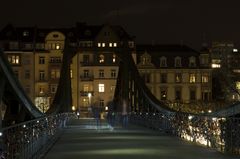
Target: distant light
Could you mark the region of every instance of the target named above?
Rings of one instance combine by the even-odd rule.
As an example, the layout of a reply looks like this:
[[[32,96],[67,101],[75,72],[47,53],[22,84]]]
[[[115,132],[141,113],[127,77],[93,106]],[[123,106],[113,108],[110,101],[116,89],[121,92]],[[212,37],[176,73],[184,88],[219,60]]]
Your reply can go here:
[[[208,110],[208,113],[211,113],[212,111],[213,110]]]
[[[76,110],[75,106],[72,106],[72,111],[75,111]]]
[[[91,93],[88,93],[88,94],[89,99],[92,95]]]
[[[26,128],[26,125],[24,123],[23,128]]]
[[[194,117],[190,115],[188,117],[189,121],[190,120]]]
[[[238,49],[233,49],[233,52],[238,52]]]
[[[0,132],[0,137],[4,135],[2,134],[4,133]]]
[[[108,106],[106,106],[105,109],[105,111],[108,111]]]
[[[221,68],[221,65],[219,64],[212,64],[212,68]]]

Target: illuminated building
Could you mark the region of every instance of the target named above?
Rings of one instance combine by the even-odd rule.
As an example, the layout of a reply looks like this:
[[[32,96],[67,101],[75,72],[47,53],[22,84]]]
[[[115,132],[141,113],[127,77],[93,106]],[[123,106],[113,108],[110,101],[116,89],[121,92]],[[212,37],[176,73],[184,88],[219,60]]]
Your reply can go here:
[[[27,27],[15,27],[11,25],[7,25],[1,32],[1,44],[11,64],[16,75],[29,96],[39,109],[45,113],[52,101],[57,90],[62,61],[62,57],[66,38],[70,41],[70,45],[76,47],[76,54],[72,60],[71,70],[72,88],[73,106],[82,113],[87,114],[90,106],[98,106],[104,109],[112,100],[115,89],[118,70],[118,64],[119,60],[116,55],[117,51],[123,42],[123,40],[129,42],[129,47],[134,50],[135,46],[133,38],[128,35],[122,27],[118,26],[112,26],[107,24],[96,26],[88,25],[84,23],[77,23],[75,27],[69,28],[49,28]]]
[[[174,106],[175,105],[181,109],[181,105],[185,105],[189,104],[193,106],[199,104],[203,101],[207,102],[211,101],[212,97],[212,70],[210,67],[209,58],[208,54],[203,54],[183,45],[137,45],[137,64],[139,71],[144,79],[147,85],[151,91],[158,99],[167,103]]]

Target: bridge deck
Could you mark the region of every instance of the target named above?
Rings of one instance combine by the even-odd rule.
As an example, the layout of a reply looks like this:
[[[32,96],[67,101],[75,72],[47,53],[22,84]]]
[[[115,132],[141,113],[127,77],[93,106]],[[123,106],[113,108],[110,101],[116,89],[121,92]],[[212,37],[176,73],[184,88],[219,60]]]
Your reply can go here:
[[[184,141],[176,137],[170,136],[159,132],[137,127],[135,126],[131,126],[127,129],[117,128],[113,130],[109,129],[106,124],[102,124],[102,129],[96,130],[94,125],[90,124],[86,122],[94,122],[87,120],[73,120],[68,126],[65,130],[63,136],[59,139],[51,150],[46,154],[45,159],[73,159],[77,158],[88,159],[121,159],[126,158],[137,159],[141,158],[153,159],[157,158],[168,159],[226,159],[233,159],[238,158],[231,156],[222,154],[213,150]]]

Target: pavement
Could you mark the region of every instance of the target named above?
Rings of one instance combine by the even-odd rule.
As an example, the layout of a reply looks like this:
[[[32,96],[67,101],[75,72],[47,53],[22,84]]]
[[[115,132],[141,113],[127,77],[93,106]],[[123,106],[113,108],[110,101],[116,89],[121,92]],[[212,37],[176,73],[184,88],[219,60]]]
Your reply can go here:
[[[76,119],[71,121],[65,129],[62,135],[49,152],[45,155],[44,159],[136,159],[199,159],[239,159],[240,156],[233,156],[225,154],[220,153],[213,149],[211,149],[191,143],[176,137],[172,136],[156,131],[131,125],[126,129],[124,129],[120,126],[118,126],[113,129],[105,122],[101,122],[101,126],[97,127],[93,119]]]

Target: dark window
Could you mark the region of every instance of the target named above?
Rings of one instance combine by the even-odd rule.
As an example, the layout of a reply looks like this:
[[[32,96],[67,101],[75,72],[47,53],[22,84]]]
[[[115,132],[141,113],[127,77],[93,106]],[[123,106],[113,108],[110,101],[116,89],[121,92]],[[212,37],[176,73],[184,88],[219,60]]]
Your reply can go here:
[[[104,77],[104,70],[99,70],[99,77],[102,78]]]
[[[180,90],[176,90],[175,93],[175,100],[181,100],[181,91]]]
[[[30,70],[25,70],[25,79],[30,79]]]
[[[45,57],[41,57],[40,55],[39,60],[39,64],[45,64]]]
[[[84,70],[84,78],[85,78],[89,77],[89,70]]]
[[[111,77],[114,78],[116,77],[116,70],[111,70]]]
[[[39,80],[45,80],[45,71],[44,70],[40,70],[39,73]]]
[[[83,55],[83,63],[88,64],[89,62],[89,55]]]
[[[195,100],[196,98],[196,91],[194,90],[190,90],[190,100]]]
[[[165,73],[161,74],[161,83],[167,83],[167,75],[168,74]]]

